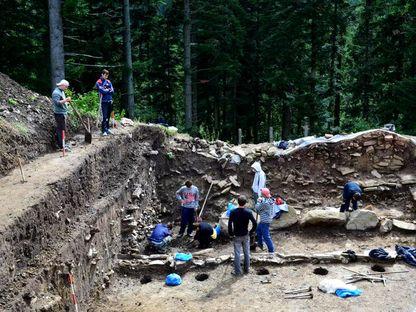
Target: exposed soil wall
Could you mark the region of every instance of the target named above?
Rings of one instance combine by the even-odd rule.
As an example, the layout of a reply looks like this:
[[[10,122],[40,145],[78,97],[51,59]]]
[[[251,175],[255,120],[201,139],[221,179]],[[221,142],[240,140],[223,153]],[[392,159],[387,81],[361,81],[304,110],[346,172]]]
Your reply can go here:
[[[153,191],[152,179],[148,180],[151,175],[149,157],[145,155],[152,147],[158,148],[165,138],[159,129],[152,127],[138,127],[133,133],[114,138],[93,154],[86,157],[83,163],[70,174],[68,178],[49,186],[49,190],[41,202],[37,203],[27,209],[22,216],[0,234],[1,245],[0,250],[0,305],[9,311],[20,311],[34,309],[42,303],[45,308],[46,293],[61,296],[60,300],[49,296],[54,303],[50,308],[60,310],[61,307],[70,305],[66,273],[70,271],[74,274],[77,290],[77,295],[81,305],[87,301],[94,290],[107,286],[113,260],[120,248],[120,219],[123,214],[123,208],[131,199],[131,194],[140,181],[146,194]],[[92,237],[87,239],[91,231]],[[100,231],[94,234],[96,228]]]

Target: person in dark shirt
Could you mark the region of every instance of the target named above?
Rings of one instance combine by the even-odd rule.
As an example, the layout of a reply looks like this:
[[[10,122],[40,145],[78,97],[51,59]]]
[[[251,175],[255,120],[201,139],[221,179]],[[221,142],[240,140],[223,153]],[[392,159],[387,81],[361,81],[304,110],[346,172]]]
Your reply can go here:
[[[209,248],[211,247],[211,243],[216,239],[217,239],[219,226],[215,227],[215,228],[208,223],[206,222],[202,222],[198,223],[195,223],[196,230],[196,234],[195,235],[194,240],[199,242],[199,244],[198,248],[202,249]]]
[[[240,258],[241,252],[241,248],[243,248],[244,258],[244,272],[245,274],[249,273],[250,261],[250,239],[249,237],[255,233],[257,225],[256,221],[251,211],[245,208],[247,201],[246,196],[239,196],[238,201],[239,207],[231,211],[228,224],[228,231],[231,238],[233,238],[234,252],[234,270],[233,274],[237,275],[241,275],[241,262]],[[248,231],[249,223],[251,220],[252,226],[250,232]]]
[[[349,210],[350,202],[352,201],[353,210],[357,210],[358,206],[358,200],[360,200],[362,196],[362,191],[358,183],[350,181],[351,182],[346,183],[343,190],[343,199],[344,201],[342,205],[341,204],[340,212],[344,212]]]

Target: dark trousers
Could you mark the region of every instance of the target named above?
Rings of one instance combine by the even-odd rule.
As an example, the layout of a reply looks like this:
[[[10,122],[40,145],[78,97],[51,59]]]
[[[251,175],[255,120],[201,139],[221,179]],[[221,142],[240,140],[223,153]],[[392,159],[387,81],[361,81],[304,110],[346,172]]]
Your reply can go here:
[[[62,131],[65,131],[66,133],[66,116],[63,114],[54,114],[56,123],[56,129],[55,138],[57,145],[59,148],[63,148],[62,141]]]
[[[358,202],[354,200],[345,199],[344,197],[344,203],[341,205],[340,212],[344,212],[349,210],[350,205],[350,201],[352,201],[353,210],[357,210],[358,206]]]
[[[186,227],[188,227],[187,230],[187,234],[191,234],[193,230],[193,225],[195,217],[195,209],[191,208],[189,208],[181,207],[181,222],[179,234],[183,234],[185,231]]]
[[[107,131],[109,128],[109,122],[112,110],[113,110],[112,101],[107,101],[109,102],[103,102],[101,103],[102,113],[102,131],[103,133]]]

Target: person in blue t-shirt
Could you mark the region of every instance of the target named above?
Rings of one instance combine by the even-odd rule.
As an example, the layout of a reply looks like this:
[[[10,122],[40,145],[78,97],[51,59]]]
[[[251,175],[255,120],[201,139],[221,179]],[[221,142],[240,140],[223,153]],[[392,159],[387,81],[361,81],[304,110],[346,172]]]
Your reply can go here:
[[[342,205],[341,204],[340,212],[344,212],[349,210],[350,202],[352,201],[353,210],[357,210],[358,206],[358,200],[360,200],[362,196],[363,192],[358,183],[350,181],[351,182],[346,183],[343,190],[343,199],[344,201]]]
[[[160,252],[165,252],[169,244],[172,240],[172,233],[171,231],[173,226],[171,222],[167,224],[157,224],[153,230],[151,235],[148,239],[150,245]]]

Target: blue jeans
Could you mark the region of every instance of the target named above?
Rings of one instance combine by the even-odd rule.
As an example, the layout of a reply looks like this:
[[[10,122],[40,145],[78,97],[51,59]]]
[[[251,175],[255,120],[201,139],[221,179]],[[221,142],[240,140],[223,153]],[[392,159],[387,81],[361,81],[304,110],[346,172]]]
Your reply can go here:
[[[108,101],[110,102],[103,102],[101,103],[102,113],[102,131],[103,133],[108,131],[109,129],[109,122],[112,110],[113,110],[112,103],[112,101]]]
[[[234,249],[234,271],[236,275],[240,275],[242,273],[241,270],[241,249],[243,249],[244,257],[244,272],[247,273],[249,272],[250,262],[250,240],[249,235],[245,235],[247,236],[236,236],[233,241]]]
[[[181,207],[181,222],[179,234],[180,235],[184,234],[186,227],[188,227],[187,229],[187,233],[188,235],[192,233],[193,229],[193,224],[195,220],[195,209],[191,208],[189,208]]]
[[[268,223],[264,223],[260,222],[257,227],[256,231],[257,237],[257,242],[259,247],[262,248],[263,246],[263,240],[267,246],[269,252],[274,252],[274,247],[270,234],[270,229],[269,231],[270,224]]]

